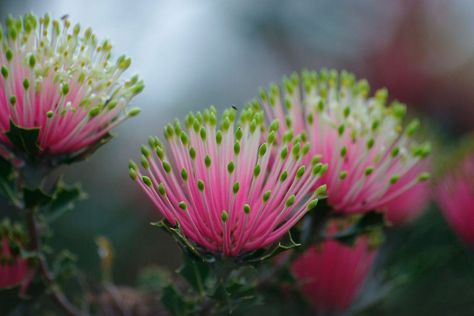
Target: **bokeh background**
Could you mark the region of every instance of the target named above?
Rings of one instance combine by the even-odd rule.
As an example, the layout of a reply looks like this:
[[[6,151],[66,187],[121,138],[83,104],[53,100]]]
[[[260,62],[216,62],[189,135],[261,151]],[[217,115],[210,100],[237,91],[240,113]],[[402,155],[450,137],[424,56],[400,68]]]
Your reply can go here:
[[[116,56],[124,52],[134,60],[129,74],[138,73],[145,81],[147,89],[132,102],[143,110],[141,115],[128,121],[116,130],[117,137],[90,159],[65,170],[67,182],[81,182],[89,197],[55,224],[54,244],[58,248],[67,248],[78,255],[80,267],[98,276],[99,266],[95,236],[102,235],[110,239],[115,249],[114,280],[120,284],[133,284],[141,268],[150,265],[178,266],[180,258],[179,250],[169,237],[148,224],[159,219],[157,212],[128,177],[127,163],[129,159],[138,157],[140,144],[150,135],[161,135],[164,124],[176,117],[181,118],[189,111],[203,108],[212,104],[220,108],[233,105],[240,107],[256,95],[259,89],[289,73],[305,68],[318,70],[322,67],[345,69],[367,78],[374,88],[387,87],[392,97],[408,104],[409,110],[422,116],[424,123],[430,126],[445,144],[454,143],[474,125],[474,2],[462,0],[405,0],[379,1],[375,0],[225,1],[144,0],[124,1],[111,0],[51,1],[25,0],[21,1],[1,0],[0,16],[3,20],[8,14],[18,15],[31,11],[38,15],[48,12],[57,17],[68,14],[71,20],[93,28],[100,38],[111,38]],[[422,218],[401,230],[390,232],[377,268],[360,301],[361,315],[474,315],[474,256],[461,245],[449,229],[433,204]]]

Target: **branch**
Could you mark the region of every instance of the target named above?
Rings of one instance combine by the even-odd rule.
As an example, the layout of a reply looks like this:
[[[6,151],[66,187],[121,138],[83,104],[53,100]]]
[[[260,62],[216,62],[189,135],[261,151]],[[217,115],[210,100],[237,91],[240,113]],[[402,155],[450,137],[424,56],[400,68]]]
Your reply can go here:
[[[59,307],[63,309],[66,314],[72,316],[87,316],[88,314],[83,312],[68,300],[57,284],[54,274],[50,270],[47,260],[41,250],[40,231],[39,226],[36,220],[34,210],[28,210],[27,216],[28,226],[31,244],[31,250],[38,253],[38,257],[39,269],[45,283],[45,286],[51,290],[51,296]]]

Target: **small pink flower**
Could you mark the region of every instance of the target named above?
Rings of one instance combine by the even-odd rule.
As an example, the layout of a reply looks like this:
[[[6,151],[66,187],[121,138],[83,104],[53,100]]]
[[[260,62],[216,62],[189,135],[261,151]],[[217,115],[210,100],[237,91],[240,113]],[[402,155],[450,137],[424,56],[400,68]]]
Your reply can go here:
[[[436,189],[436,199],[444,216],[452,228],[465,243],[474,246],[474,156],[471,154],[466,154],[457,166],[448,171],[446,175],[441,180]]]
[[[17,19],[8,18],[5,32],[0,28],[0,65],[1,69],[0,82],[0,145],[17,150],[8,134],[12,125],[24,129],[40,129],[36,142],[39,155],[56,155],[78,153],[97,143],[126,118],[138,114],[138,109],[126,110],[131,98],[143,89],[143,82],[134,77],[124,83],[119,82],[121,75],[130,66],[131,60],[124,56],[119,57],[114,63],[111,59],[111,44],[107,41],[99,42],[90,28],[81,33],[81,28],[79,24],[72,26],[67,19],[51,21],[47,14],[38,20],[31,13]]]
[[[215,108],[210,108],[202,113],[190,114],[186,117],[184,130],[178,121],[164,129],[169,153],[157,138],[150,138],[151,151],[146,145],[142,147],[141,171],[132,161],[129,174],[140,186],[171,225],[180,227],[184,236],[208,251],[227,256],[236,256],[271,245],[278,240],[310,210],[316,205],[318,193],[324,193],[324,186],[314,190],[316,182],[327,167],[319,162],[317,157],[309,158],[309,147],[301,136],[289,137],[285,143],[275,144],[278,122],[274,121],[267,130],[264,124],[263,112],[249,108],[245,109],[237,122],[235,109],[226,110],[218,127]]]
[[[308,301],[319,314],[332,313],[338,313],[347,310],[359,293],[365,281],[370,270],[377,251],[370,246],[367,237],[360,235],[353,246],[347,245],[333,240],[325,241],[318,245],[310,247],[300,256],[293,262],[291,270],[298,281],[301,285],[302,292]],[[337,231],[333,225],[330,230],[333,232]]]
[[[9,244],[9,239],[5,237],[0,241],[0,289],[11,288],[21,286],[20,292],[22,295],[25,294],[27,286],[29,285],[34,274],[34,272],[27,261],[27,260],[21,258],[18,254],[14,254]]]
[[[295,74],[284,81],[284,93],[277,85],[272,85],[269,91],[261,91],[261,101],[269,120],[278,119],[286,124],[279,132],[279,139],[283,139],[289,134],[304,134],[311,146],[311,155],[321,155],[323,162],[328,163],[329,169],[320,182],[328,185],[328,202],[335,211],[342,213],[352,213],[378,210],[415,186],[421,181],[427,180],[428,174],[424,172],[418,173],[411,172],[418,168],[430,151],[430,144],[416,145],[412,138],[419,124],[417,120],[412,121],[404,130],[402,122],[406,110],[405,106],[395,101],[390,106],[386,107],[387,91],[382,89],[376,92],[374,97],[369,97],[369,86],[365,80],[356,81],[355,76],[349,73],[323,70],[319,73],[313,72],[303,72],[300,89],[300,78]]]
[[[394,225],[403,225],[417,218],[427,207],[431,199],[431,190],[429,182],[424,181],[419,183],[386,204],[381,208],[386,215],[386,218],[388,222]],[[415,176],[428,169],[425,165],[420,165],[420,168],[414,168],[404,176],[408,178]]]

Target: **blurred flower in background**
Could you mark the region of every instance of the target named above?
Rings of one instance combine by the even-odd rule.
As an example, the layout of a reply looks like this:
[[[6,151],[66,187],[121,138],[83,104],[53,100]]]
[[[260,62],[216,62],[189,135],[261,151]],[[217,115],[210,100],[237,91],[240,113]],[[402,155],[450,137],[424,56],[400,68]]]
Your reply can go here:
[[[458,156],[444,167],[445,173],[440,179],[436,189],[436,199],[447,221],[462,240],[472,248],[474,245],[474,158],[473,143],[471,139],[470,141],[464,144],[465,148],[460,148]]]
[[[357,297],[369,273],[372,268],[372,264],[376,256],[378,246],[375,239],[375,243],[367,236],[360,236],[355,240],[353,245],[344,244],[334,240],[325,241],[319,245],[308,248],[305,252],[294,261],[291,269],[301,287],[302,292],[318,314],[325,315],[341,315],[348,310],[353,302]],[[333,222],[329,226],[327,230],[327,234],[336,234],[340,229],[337,223]]]

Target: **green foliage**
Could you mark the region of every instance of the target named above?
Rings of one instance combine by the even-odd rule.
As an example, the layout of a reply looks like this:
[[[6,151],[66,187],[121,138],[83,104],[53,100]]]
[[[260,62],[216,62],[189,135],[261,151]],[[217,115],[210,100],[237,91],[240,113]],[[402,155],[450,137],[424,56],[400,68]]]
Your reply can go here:
[[[39,132],[40,132],[39,128],[32,128],[30,129],[18,127],[14,122],[10,120],[10,126],[9,130],[5,134],[15,148],[15,151],[18,151],[24,154],[30,158],[35,157],[39,153],[40,149],[38,142]]]
[[[16,175],[15,171],[11,162],[7,160],[0,156],[0,194],[6,198],[11,202],[12,202],[17,200],[17,196],[15,188],[16,184]]]

